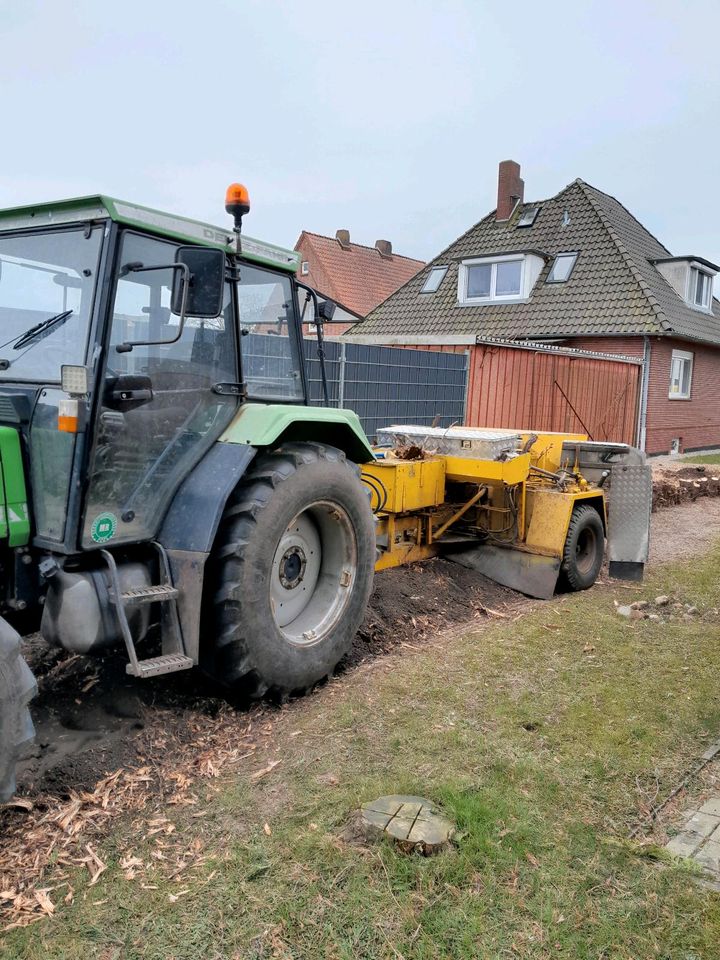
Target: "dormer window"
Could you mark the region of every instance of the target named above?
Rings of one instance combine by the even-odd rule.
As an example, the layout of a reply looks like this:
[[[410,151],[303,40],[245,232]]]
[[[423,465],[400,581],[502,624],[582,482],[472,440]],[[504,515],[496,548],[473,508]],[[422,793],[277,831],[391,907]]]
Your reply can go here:
[[[651,261],[676,292],[685,302],[689,306],[694,309],[707,312],[712,312],[713,279],[720,269],[717,265],[699,257],[686,256],[664,258]]]
[[[537,252],[528,252],[462,260],[458,276],[458,300],[461,305],[479,305],[489,303],[508,303],[526,300],[542,268],[543,257]]]

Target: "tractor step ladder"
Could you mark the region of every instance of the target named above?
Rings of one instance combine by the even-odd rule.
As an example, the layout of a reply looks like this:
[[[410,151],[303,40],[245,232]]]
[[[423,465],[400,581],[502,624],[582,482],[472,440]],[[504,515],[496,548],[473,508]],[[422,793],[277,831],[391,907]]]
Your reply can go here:
[[[177,606],[178,590],[173,586],[167,554],[161,544],[152,542],[158,556],[158,563],[163,583],[122,590],[114,557],[107,549],[100,551],[107,565],[111,584],[109,595],[114,606],[129,658],[126,670],[128,674],[143,678],[189,669],[193,666],[193,660],[185,654],[184,646]],[[168,605],[161,618],[162,655],[156,657],[139,660],[137,654],[126,611],[129,606],[149,603],[160,603]]]

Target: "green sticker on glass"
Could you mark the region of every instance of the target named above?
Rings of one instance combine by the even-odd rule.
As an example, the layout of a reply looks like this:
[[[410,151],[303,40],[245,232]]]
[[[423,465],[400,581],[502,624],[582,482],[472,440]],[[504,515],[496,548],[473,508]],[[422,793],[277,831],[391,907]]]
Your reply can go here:
[[[115,515],[109,512],[99,514],[92,523],[91,532],[92,541],[100,543],[105,542],[111,539],[115,534],[117,526],[117,519]]]

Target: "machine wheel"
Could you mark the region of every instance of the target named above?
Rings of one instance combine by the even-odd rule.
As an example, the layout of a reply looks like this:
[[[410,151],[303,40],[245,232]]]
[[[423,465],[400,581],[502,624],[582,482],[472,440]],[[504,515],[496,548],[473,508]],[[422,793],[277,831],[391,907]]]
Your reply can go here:
[[[363,619],[372,584],[375,554],[374,523],[367,494],[359,480],[359,469],[337,449],[312,443],[291,443],[258,458],[226,507],[205,580],[216,590],[206,623],[204,652],[201,646],[201,667],[221,684],[243,688],[257,698],[269,691],[284,695],[305,690],[330,674],[350,648],[354,636]]]
[[[0,802],[7,802],[15,793],[15,763],[21,747],[35,735],[28,704],[37,692],[36,683],[32,673],[21,655],[20,636],[4,619],[0,618]]]
[[[574,508],[568,527],[568,531],[564,549],[561,571],[568,586],[575,591],[587,589],[594,584],[602,565],[604,554],[604,530],[602,520],[594,507],[587,505],[579,505]]]

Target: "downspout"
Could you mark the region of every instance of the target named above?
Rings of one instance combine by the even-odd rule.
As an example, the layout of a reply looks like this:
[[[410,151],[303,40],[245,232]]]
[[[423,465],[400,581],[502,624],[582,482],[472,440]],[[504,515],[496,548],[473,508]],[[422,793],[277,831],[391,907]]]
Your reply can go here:
[[[465,380],[464,389],[464,409],[463,424],[468,426],[469,407],[471,383],[471,372],[475,357],[475,353],[477,346],[473,350],[467,349],[463,351],[465,358],[465,367],[464,376]]]
[[[643,337],[644,345],[642,371],[642,378],[639,403],[638,434],[637,445],[640,450],[645,451],[646,447],[647,419],[647,410],[649,385],[651,354],[651,346],[649,337],[647,335]]]

